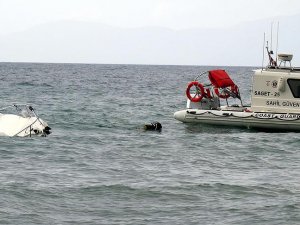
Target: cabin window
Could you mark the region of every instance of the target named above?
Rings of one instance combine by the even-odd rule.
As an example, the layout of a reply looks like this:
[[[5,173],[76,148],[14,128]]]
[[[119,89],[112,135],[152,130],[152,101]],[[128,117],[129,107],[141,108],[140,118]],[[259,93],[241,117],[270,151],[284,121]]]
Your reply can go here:
[[[294,98],[300,98],[300,79],[287,79],[287,82],[292,92]]]

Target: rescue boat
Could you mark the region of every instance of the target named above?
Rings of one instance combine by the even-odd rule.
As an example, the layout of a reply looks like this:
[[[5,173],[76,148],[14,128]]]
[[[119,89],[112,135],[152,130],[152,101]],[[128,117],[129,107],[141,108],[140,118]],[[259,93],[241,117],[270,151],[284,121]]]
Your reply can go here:
[[[250,105],[243,105],[242,99],[240,95],[240,90],[225,70],[215,70],[207,71],[201,74],[187,85],[186,93],[187,99],[186,109],[175,112],[174,115],[175,119],[185,123],[193,123],[217,125],[242,127],[278,131],[300,131],[300,68],[292,67],[291,62],[293,54],[278,54],[276,61],[272,57],[273,52],[269,51],[267,46],[267,51],[269,58],[268,66],[254,71],[251,95],[251,101]],[[207,74],[209,83],[200,82],[198,78],[202,77]],[[230,98],[236,99],[238,104],[231,105],[228,103]]]

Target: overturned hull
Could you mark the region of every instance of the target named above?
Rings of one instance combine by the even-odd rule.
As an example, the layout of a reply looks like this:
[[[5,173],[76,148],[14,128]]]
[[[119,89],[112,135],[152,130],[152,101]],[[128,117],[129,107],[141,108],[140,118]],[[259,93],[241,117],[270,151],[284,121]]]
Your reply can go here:
[[[31,106],[23,105],[12,105],[1,109],[2,111],[6,110],[10,108],[15,108],[17,113],[16,114],[6,113],[0,113],[0,136],[8,136],[12,137],[16,136],[21,137],[26,137],[35,135],[38,136],[46,136],[50,134],[51,129],[45,121],[38,117]]]
[[[188,109],[184,110],[178,111],[174,113],[175,119],[185,123],[193,123],[214,125],[231,126],[239,127],[260,129],[273,130],[300,131],[300,114],[276,113],[254,112],[249,112],[241,111],[243,112],[236,111],[214,110]]]
[[[9,114],[3,114],[5,115],[0,115],[0,136],[12,136],[10,137],[16,136],[23,137],[30,136],[34,135],[45,136],[49,133],[50,128],[49,128],[47,123],[43,121],[43,120],[36,117],[25,118],[17,115]]]

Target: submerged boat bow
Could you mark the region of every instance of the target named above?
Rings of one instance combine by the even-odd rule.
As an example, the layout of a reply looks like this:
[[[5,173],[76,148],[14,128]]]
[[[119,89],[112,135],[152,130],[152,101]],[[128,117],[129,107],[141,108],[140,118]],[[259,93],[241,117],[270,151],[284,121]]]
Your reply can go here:
[[[15,136],[24,137],[36,135],[39,136],[46,136],[51,133],[51,129],[46,122],[39,117],[36,113],[32,106],[24,104],[18,105],[14,104],[0,109],[0,136],[8,136],[13,137]],[[12,114],[11,112],[7,114],[7,110],[15,109],[16,113]]]

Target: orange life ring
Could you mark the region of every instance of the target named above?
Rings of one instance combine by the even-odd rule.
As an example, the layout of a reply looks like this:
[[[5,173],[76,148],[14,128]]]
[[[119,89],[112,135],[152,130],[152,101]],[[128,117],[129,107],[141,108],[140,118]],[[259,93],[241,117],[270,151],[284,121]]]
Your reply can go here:
[[[230,97],[230,93],[226,92],[220,93],[218,88],[215,88],[214,90],[216,94],[219,98],[226,99]],[[237,96],[239,96],[239,93],[237,85],[234,85],[230,86],[230,88],[231,92],[235,94]]]
[[[204,88],[202,84],[196,81],[193,81],[189,83],[186,90],[186,95],[190,101],[195,102],[200,102],[204,96]],[[197,90],[196,94],[192,98],[190,91],[190,89],[194,86],[195,86]]]

